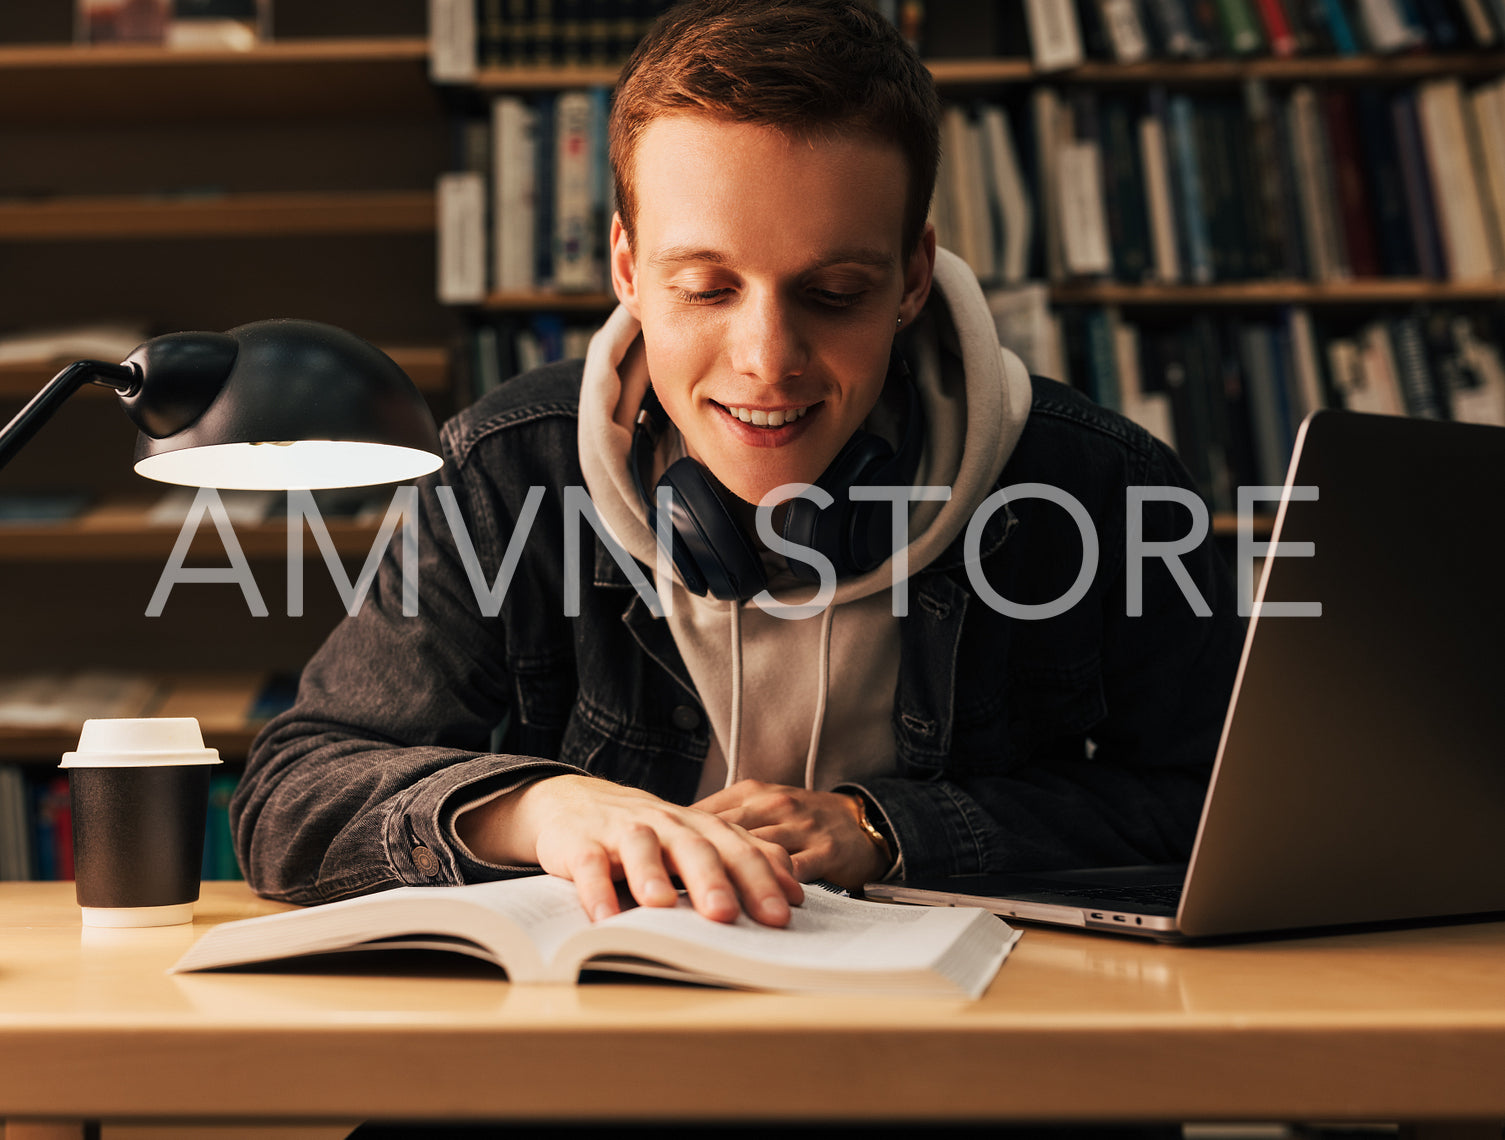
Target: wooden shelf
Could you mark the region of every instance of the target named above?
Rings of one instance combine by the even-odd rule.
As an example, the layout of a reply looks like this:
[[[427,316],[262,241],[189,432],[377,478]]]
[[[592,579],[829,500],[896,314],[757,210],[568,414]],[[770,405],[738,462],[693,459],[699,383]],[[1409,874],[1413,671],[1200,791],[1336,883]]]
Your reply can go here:
[[[589,66],[528,67],[484,68],[478,71],[474,81],[464,85],[490,91],[553,91],[586,87],[613,86],[621,68],[613,65],[593,65]]]
[[[436,229],[434,192],[426,190],[224,194],[215,196],[171,198],[109,196],[60,198],[30,202],[0,201],[0,240],[19,241],[315,235],[431,233]]]
[[[1040,71],[1029,58],[928,59],[927,66],[939,87],[1051,82],[1105,84],[1205,84],[1232,85],[1254,77],[1277,82],[1320,81],[1353,81],[1386,82],[1411,81],[1438,75],[1491,76],[1505,72],[1505,52],[1380,56],[1273,58],[1190,60],[1159,60],[1136,64],[1091,61],[1066,70]],[[470,86],[489,91],[541,91],[613,85],[620,69],[614,66],[581,66],[577,67],[517,67],[481,69]]]
[[[481,304],[481,308],[492,311],[521,311],[525,312],[560,311],[590,313],[610,311],[618,302],[612,294],[600,293],[566,293],[547,291],[532,292],[499,292],[490,294]]]
[[[440,106],[427,74],[428,44],[424,38],[388,37],[291,40],[265,43],[247,51],[174,50],[152,45],[76,45],[54,44],[0,46],[0,122],[40,123],[161,121],[166,122],[213,121],[293,114],[367,115],[412,114],[414,109]]]
[[[1236,538],[1238,533],[1238,517],[1236,513],[1220,513],[1213,514],[1211,521],[1211,532],[1215,537],[1228,538]],[[1274,515],[1255,515],[1252,520],[1252,533],[1255,538],[1261,540],[1268,539],[1273,531]]]
[[[448,393],[450,382],[450,364],[448,350],[434,346],[394,347],[382,346],[382,350],[409,375],[420,392],[437,395]],[[37,393],[54,375],[75,358],[69,358],[46,363],[0,364],[0,400],[27,400]],[[86,385],[73,397],[94,399],[114,395],[113,390],[97,385]]]
[[[1027,58],[934,60],[927,63],[939,87],[991,84],[1028,84],[1044,82],[1110,84],[1236,84],[1252,77],[1279,82],[1318,81],[1356,81],[1379,82],[1413,81],[1437,75],[1492,76],[1505,72],[1505,52],[1380,56],[1273,58],[1190,60],[1159,60],[1131,65],[1091,60],[1074,68],[1041,72]]]
[[[166,561],[173,549],[180,529],[178,525],[156,525],[146,521],[147,504],[136,502],[127,504],[106,503],[87,511],[79,517],[65,522],[0,524],[0,564],[23,562],[84,561]],[[283,517],[256,524],[236,524],[233,531],[247,559],[285,560],[287,549],[287,524]],[[364,557],[372,548],[380,521],[359,522],[348,519],[327,518],[323,521],[340,556]],[[227,565],[226,551],[212,520],[204,518],[190,546],[191,564]],[[321,549],[305,525],[303,551],[305,559],[322,559]]]
[[[1138,285],[1113,282],[1081,282],[1050,286],[1052,304],[1109,304],[1125,306],[1166,307],[1210,305],[1331,305],[1471,302],[1505,300],[1505,281],[1443,282],[1425,279],[1374,278],[1327,284],[1284,280],[1264,280],[1204,285]],[[492,293],[480,306],[489,311],[518,312],[555,311],[584,312],[608,312],[617,302],[611,294],[519,293]]]
[[[1505,280],[1470,282],[1442,282],[1424,279],[1395,279],[1375,278],[1323,284],[1298,281],[1265,280],[1204,285],[1137,285],[1109,282],[1089,282],[1051,286],[1052,304],[1108,304],[1133,306],[1266,305],[1298,304],[1302,305],[1490,301],[1505,299]]]

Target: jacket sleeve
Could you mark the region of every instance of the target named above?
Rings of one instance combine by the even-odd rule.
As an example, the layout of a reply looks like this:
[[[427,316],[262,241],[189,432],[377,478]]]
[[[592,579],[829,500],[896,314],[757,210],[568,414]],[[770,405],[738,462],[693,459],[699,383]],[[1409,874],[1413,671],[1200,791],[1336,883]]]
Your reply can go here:
[[[1210,536],[1181,559],[1191,584],[1211,608],[1211,616],[1199,616],[1161,558],[1144,559],[1143,616],[1128,615],[1122,529],[1115,520],[1101,530],[1116,534],[1117,556],[1111,560],[1105,540],[1101,587],[1079,604],[1095,606],[1102,715],[1085,733],[1053,737],[1000,775],[944,767],[935,780],[896,776],[865,780],[860,788],[881,811],[899,850],[897,873],[913,878],[964,874],[1184,861],[1189,858],[1245,635],[1228,569]],[[1190,516],[1184,507],[1150,501],[1144,508],[1144,541],[1171,541],[1188,533]],[[1180,462],[1157,442],[1137,476],[1140,484],[1191,487]]]
[[[404,613],[404,542],[401,531],[390,541],[363,605],[339,624],[303,671],[294,707],[270,721],[254,742],[244,775],[230,804],[230,821],[241,866],[253,890],[272,898],[308,905],[398,885],[426,885],[496,878],[537,869],[497,867],[474,860],[455,836],[452,819],[462,807],[539,775],[577,770],[545,759],[489,753],[491,731],[507,713],[511,682],[504,665],[502,621],[484,615],[440,499],[452,489],[487,585],[496,573],[499,557],[493,547],[512,531],[512,507],[469,486],[452,460],[418,486],[416,581],[408,585],[418,612]]]

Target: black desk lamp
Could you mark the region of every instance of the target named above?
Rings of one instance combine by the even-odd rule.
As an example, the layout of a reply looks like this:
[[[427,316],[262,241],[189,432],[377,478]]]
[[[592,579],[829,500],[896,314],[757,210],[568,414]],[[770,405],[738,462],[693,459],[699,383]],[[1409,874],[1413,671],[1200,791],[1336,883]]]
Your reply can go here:
[[[142,343],[120,364],[80,360],[61,371],[0,432],[0,468],[6,464],[68,397],[89,382],[113,388],[139,429],[134,470],[144,476],[169,483],[230,489],[317,489],[405,481],[440,467],[438,432],[427,406],[408,376],[386,355],[362,339],[332,326],[304,320],[267,320],[239,326],[225,333],[189,332],[164,335]]]

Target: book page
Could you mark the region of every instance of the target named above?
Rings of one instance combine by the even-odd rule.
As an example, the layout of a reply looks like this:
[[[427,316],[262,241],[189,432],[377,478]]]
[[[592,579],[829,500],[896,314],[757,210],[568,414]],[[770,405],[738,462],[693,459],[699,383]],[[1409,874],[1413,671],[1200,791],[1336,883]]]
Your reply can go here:
[[[611,968],[613,958],[638,957],[725,984],[811,991],[980,993],[997,970],[1012,943],[1013,931],[992,915],[970,908],[912,907],[855,900],[807,887],[803,904],[793,909],[790,924],[782,929],[760,925],[744,915],[730,924],[714,922],[696,913],[683,895],[675,908],[636,907],[571,938],[558,953],[578,966]],[[967,960],[958,963],[952,949],[963,943]]]
[[[371,943],[435,935],[463,939],[480,947],[516,981],[547,980],[546,963],[556,947],[570,935],[589,926],[589,919],[579,905],[573,884],[546,875],[497,882],[447,887],[401,887],[371,895],[215,926],[190,948],[173,968],[172,972],[233,966],[310,954],[362,948]]]

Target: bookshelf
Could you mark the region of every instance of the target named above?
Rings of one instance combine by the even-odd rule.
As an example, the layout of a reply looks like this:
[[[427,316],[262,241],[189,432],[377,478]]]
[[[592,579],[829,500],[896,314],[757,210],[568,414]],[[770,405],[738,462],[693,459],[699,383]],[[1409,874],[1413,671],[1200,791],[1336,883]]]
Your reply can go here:
[[[75,45],[71,40],[72,0],[40,0],[0,10],[0,143],[8,157],[0,177],[0,334],[113,323],[142,328],[143,337],[183,329],[223,329],[267,317],[294,316],[336,323],[381,346],[409,373],[441,419],[454,407],[452,349],[459,321],[435,299],[435,179],[449,158],[444,96],[430,81],[424,7],[409,0],[307,0],[275,6],[272,38],[248,51],[174,50],[152,45]],[[258,725],[248,715],[269,677],[295,672],[341,616],[344,607],[314,538],[304,532],[305,615],[291,618],[278,591],[287,576],[285,520],[238,525],[235,533],[271,613],[256,619],[232,584],[180,584],[157,620],[143,614],[177,537],[178,526],[152,523],[150,511],[166,489],[132,474],[134,429],[107,391],[84,390],[0,474],[0,495],[76,489],[89,497],[83,511],[60,522],[0,522],[0,587],[12,671],[114,670],[155,679],[145,715],[199,715],[208,743],[232,763],[242,758]],[[77,726],[0,724],[0,761],[43,770],[77,740]],[[7,419],[67,361],[39,360],[0,364],[0,415]],[[324,520],[347,577],[352,579],[372,547],[379,523],[329,516]],[[228,558],[212,525],[204,525],[189,552],[187,565],[225,566]]]

